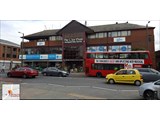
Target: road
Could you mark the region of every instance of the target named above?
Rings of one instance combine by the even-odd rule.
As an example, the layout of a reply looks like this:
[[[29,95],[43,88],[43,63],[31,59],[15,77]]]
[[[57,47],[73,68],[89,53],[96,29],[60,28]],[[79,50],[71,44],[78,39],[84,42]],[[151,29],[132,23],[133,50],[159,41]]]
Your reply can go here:
[[[41,75],[35,78],[24,79],[22,78],[7,78],[5,74],[1,75],[0,80],[1,84],[11,83],[12,84],[16,83],[20,84],[20,99],[24,100],[25,99],[30,100],[34,99],[39,100],[39,99],[44,100],[42,99],[61,100],[85,100],[83,99],[92,100],[120,100],[138,100],[143,99],[139,96],[138,91],[138,87],[133,85],[125,84],[113,84],[113,85],[105,83],[105,78],[87,77],[84,76],[84,74],[79,74],[73,73],[75,74],[72,74],[68,77],[63,77],[43,76]],[[0,98],[2,95],[1,94],[0,92]],[[0,90],[2,89],[0,86]]]

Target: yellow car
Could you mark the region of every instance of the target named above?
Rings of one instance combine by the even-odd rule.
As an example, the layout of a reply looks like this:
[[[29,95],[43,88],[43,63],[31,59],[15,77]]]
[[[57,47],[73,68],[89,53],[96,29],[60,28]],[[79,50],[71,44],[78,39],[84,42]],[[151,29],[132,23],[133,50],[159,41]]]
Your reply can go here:
[[[143,82],[142,76],[139,72],[138,70],[134,69],[122,69],[113,74],[108,74],[106,77],[106,82],[111,84],[118,83],[129,83],[137,85],[135,86],[140,86]]]

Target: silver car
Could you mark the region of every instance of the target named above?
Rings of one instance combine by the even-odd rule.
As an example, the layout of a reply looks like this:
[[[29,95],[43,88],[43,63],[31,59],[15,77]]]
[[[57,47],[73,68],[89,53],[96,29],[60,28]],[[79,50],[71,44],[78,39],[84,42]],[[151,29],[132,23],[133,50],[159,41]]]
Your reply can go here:
[[[143,97],[145,99],[151,100],[156,99],[160,99],[160,79],[154,82],[146,83],[142,84],[139,88],[139,95]]]

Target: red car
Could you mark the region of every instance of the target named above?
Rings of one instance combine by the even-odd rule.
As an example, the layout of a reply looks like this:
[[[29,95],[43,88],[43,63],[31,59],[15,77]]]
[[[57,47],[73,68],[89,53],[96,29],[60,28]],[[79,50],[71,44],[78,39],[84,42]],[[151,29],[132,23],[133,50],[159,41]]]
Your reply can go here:
[[[23,77],[24,78],[31,77],[36,78],[34,77],[38,76],[38,71],[28,67],[20,67],[14,70],[9,71],[7,74],[8,77]]]

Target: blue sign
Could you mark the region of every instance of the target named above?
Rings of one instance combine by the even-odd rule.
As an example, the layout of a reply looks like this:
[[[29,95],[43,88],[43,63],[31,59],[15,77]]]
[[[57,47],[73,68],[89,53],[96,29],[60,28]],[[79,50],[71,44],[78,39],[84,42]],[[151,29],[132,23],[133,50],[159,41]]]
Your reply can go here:
[[[49,54],[48,57],[49,60],[55,60],[56,58],[56,54]]]
[[[26,55],[26,60],[42,60],[46,59],[51,60],[57,60],[62,59],[62,54],[44,54],[46,55],[40,54],[34,54],[30,55]]]
[[[33,54],[35,55],[26,55],[26,59],[29,60],[39,60],[40,59],[40,55],[38,54],[39,55]]]
[[[127,51],[127,47],[126,46],[122,46],[121,49],[121,51]]]

